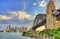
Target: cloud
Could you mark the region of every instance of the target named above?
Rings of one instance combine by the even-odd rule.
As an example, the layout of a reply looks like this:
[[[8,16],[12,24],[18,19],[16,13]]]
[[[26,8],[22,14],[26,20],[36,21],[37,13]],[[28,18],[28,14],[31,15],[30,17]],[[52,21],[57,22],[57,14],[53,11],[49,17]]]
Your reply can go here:
[[[22,11],[13,11],[9,12],[11,15],[16,16],[18,19],[22,20],[27,19],[31,20],[35,18],[34,17],[26,12]]]
[[[17,16],[18,20],[19,21],[15,21],[16,23],[21,25],[24,26],[28,26],[32,27],[33,26],[33,22],[35,18],[37,13],[33,15],[26,13],[28,12],[20,11],[9,11],[9,14],[13,15],[15,17],[14,20]]]
[[[33,26],[33,21],[35,18],[36,14],[34,15],[32,15],[26,12],[22,11],[8,11],[9,16],[4,15],[0,15],[0,23],[3,24],[11,24],[15,25],[13,24],[25,26],[31,26],[29,27]],[[16,20],[16,18],[17,18],[17,19]],[[4,21],[1,21],[2,20]],[[7,22],[7,20],[8,20],[8,21]]]
[[[45,0],[44,0],[40,2],[39,1],[39,6],[44,7],[46,7],[47,2],[46,4]]]
[[[0,15],[0,20],[9,20],[13,18],[11,17],[9,17],[4,15]]]
[[[32,4],[35,5],[36,5],[36,3]]]

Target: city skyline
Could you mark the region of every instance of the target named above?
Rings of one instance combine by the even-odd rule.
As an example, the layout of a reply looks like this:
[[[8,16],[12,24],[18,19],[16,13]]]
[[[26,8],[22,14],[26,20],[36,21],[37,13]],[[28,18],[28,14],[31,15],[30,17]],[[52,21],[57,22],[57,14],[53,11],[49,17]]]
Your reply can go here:
[[[0,9],[0,29],[3,29],[7,26],[11,24],[13,26],[28,26],[28,27],[32,26],[33,22],[34,19],[37,14],[45,14],[46,13],[46,9],[47,3],[51,0],[12,0],[14,1],[10,0],[0,0],[0,6],[1,4]],[[57,10],[59,7],[60,9],[59,4],[60,0],[54,0]]]

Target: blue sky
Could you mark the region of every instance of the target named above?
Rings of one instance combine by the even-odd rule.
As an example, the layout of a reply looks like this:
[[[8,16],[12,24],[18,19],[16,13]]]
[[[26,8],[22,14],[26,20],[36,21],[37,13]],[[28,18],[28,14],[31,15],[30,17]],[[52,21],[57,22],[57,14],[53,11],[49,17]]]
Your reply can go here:
[[[46,6],[47,6],[47,4],[49,2],[49,0],[0,0],[0,29],[3,29],[10,24],[11,26],[18,26],[18,27],[21,27],[21,26],[28,26],[31,27],[33,23],[33,21],[35,17],[37,14],[45,14],[46,13]],[[56,8],[59,8],[59,6],[58,5],[59,5],[58,2],[60,2],[60,0],[58,0],[56,1],[54,0],[55,3],[57,6]],[[58,5],[57,5],[58,4]]]

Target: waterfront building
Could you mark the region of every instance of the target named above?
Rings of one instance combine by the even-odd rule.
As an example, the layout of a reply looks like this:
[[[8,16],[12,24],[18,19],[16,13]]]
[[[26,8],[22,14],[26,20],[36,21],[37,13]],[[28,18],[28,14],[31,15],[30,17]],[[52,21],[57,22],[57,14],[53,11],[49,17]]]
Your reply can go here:
[[[28,31],[28,28],[26,27],[22,27],[24,26],[20,27],[19,30],[18,28],[19,32],[24,32]]]
[[[7,25],[7,28],[3,31],[6,32],[16,32],[16,28],[15,30],[13,26],[12,28],[10,24],[8,27]]]

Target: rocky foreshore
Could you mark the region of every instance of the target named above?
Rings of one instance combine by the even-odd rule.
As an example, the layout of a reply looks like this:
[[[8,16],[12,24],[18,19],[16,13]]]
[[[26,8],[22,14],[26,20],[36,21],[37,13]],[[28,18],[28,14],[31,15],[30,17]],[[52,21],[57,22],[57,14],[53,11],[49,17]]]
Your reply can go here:
[[[56,28],[58,29],[46,29],[42,31],[39,32],[30,30],[26,32],[23,32],[22,35],[25,36],[33,37],[37,38],[38,37],[47,38],[51,38],[52,39],[52,38],[56,39],[60,39],[60,28]]]

